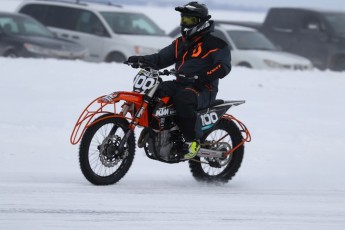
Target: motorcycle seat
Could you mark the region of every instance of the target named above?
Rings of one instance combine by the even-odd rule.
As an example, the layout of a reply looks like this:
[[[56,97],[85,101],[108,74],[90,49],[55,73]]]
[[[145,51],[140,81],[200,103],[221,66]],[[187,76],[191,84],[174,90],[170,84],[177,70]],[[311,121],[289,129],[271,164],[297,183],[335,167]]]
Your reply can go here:
[[[224,104],[225,101],[221,99],[216,99],[216,100],[211,103],[211,104],[204,108],[199,109],[196,111],[200,111],[199,112],[212,107],[215,106],[219,105]]]
[[[220,99],[217,99],[211,103],[208,107],[210,107],[222,104],[224,103],[224,100]]]

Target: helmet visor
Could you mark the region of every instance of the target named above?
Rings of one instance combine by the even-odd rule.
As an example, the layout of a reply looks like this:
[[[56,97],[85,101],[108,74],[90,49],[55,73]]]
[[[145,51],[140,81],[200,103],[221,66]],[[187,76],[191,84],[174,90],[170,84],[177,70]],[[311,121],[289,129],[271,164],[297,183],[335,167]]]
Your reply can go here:
[[[181,19],[180,25],[186,27],[192,27],[198,24],[199,22],[199,21],[198,17],[193,16],[189,16],[183,15],[182,14]]]

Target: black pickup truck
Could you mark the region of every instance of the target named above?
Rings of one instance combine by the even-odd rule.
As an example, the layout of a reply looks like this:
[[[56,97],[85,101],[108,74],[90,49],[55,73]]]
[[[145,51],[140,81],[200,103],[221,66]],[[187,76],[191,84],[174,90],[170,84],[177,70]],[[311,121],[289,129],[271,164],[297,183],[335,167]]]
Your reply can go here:
[[[315,67],[322,69],[329,69],[337,71],[345,71],[345,12],[334,12],[321,10],[302,8],[270,8],[263,23],[241,22],[229,22],[233,24],[252,27],[257,29],[283,50],[288,52],[297,54],[305,57],[312,61]]]

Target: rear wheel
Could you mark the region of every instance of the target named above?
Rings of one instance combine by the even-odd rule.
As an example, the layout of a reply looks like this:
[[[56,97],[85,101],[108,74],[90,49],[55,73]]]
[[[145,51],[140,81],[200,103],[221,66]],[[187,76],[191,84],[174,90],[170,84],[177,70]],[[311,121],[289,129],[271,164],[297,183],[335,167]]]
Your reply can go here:
[[[127,120],[119,118],[110,118],[102,117],[102,119],[87,129],[83,137],[80,145],[79,158],[81,170],[87,180],[96,185],[109,185],[118,182],[128,171],[133,161],[135,152],[135,141],[134,134],[131,134],[125,144],[123,151],[119,152],[118,148],[121,141],[128,130],[128,124]]]
[[[199,181],[212,182],[218,182],[227,183],[236,174],[239,169],[241,165],[244,153],[244,145],[239,146],[234,152],[223,158],[197,157],[189,161],[189,166],[192,173],[195,179]],[[235,123],[231,120],[222,118],[216,126],[209,131],[205,133],[201,141],[202,145],[206,146],[210,146],[210,149],[227,152],[239,144],[240,144],[243,138],[239,129]]]

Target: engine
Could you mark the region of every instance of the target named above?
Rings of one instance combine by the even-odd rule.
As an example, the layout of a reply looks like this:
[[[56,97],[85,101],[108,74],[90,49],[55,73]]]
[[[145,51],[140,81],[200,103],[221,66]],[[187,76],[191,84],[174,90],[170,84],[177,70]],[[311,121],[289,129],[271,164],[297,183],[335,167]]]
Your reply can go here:
[[[184,140],[179,129],[175,126],[174,128],[170,130],[166,130],[158,132],[150,136],[147,143],[148,143],[148,150],[151,154],[150,153],[151,157],[152,158],[163,161],[173,163],[178,162],[180,158],[180,154],[179,153],[183,145],[184,141]]]
[[[150,126],[151,130],[147,134],[147,144],[145,149],[146,153],[150,158],[170,163],[174,163],[179,162],[180,157],[179,154],[184,142],[183,136],[176,124],[175,125],[174,119],[176,112],[172,105],[167,103],[163,103],[163,101],[159,101],[152,109],[152,116],[150,120]]]

